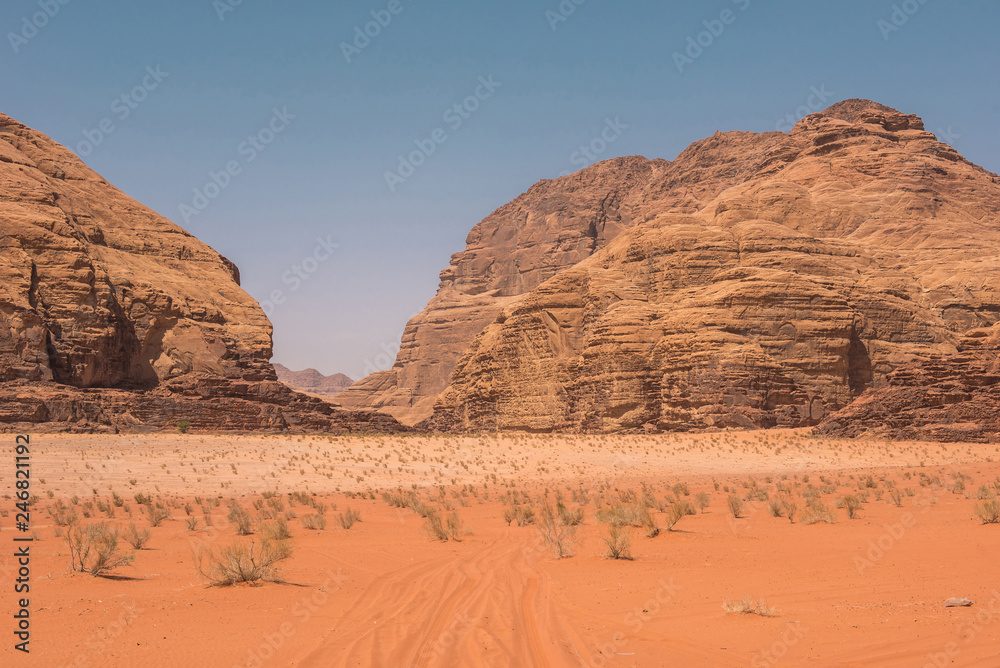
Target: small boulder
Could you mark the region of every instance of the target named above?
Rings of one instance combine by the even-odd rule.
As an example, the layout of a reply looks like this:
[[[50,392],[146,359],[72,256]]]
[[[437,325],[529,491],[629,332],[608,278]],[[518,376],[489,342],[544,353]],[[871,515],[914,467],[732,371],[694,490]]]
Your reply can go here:
[[[973,602],[967,598],[963,598],[953,597],[945,601],[945,607],[969,607],[973,605]]]

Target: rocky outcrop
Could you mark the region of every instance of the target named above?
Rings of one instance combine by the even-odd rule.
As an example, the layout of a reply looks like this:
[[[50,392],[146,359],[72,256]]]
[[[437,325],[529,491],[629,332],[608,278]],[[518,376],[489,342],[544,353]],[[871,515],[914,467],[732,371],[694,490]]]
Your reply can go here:
[[[106,433],[175,430],[180,423],[187,422],[193,431],[218,432],[286,432],[331,434],[410,431],[389,416],[373,412],[343,411],[323,400],[295,392],[276,381],[252,382],[193,374],[172,379],[149,389],[78,388],[54,383],[35,383],[24,381],[0,383],[0,431],[40,433],[51,432]]]
[[[924,362],[905,365],[889,374],[884,384],[866,391],[857,401],[826,419],[817,429],[817,433],[830,436],[847,437],[871,436],[918,440],[1000,442],[1000,325],[990,329],[973,330],[959,340],[955,354],[934,357]]]
[[[177,226],[122,194],[63,147],[8,117],[0,117],[0,380],[52,381],[76,387],[150,387],[163,380],[194,372],[250,380],[274,380],[269,362],[271,326],[256,302],[240,288],[238,271],[233,264]]]
[[[407,323],[394,366],[360,380],[336,399],[348,407],[381,410],[411,425],[430,416],[437,396],[446,386],[459,359],[477,335],[507,307],[517,303],[541,283],[599,251],[622,232],[660,213],[694,214],[727,188],[744,181],[747,173],[760,168],[784,135],[777,133],[758,134],[737,132],[717,135],[691,146],[673,162],[635,157],[608,160],[561,179],[542,181],[476,225],[468,236],[465,250],[453,256],[449,267],[441,272],[439,291],[423,311]]]
[[[281,364],[275,363],[273,365],[278,381],[294,390],[332,398],[344,391],[355,382],[344,374],[334,374],[327,377],[317,370],[311,368],[300,371],[293,371]]]
[[[691,146],[672,163],[634,158],[605,163],[561,180],[543,182],[478,225],[465,250],[442,275],[441,293],[409,326],[394,369],[358,382],[349,392],[409,420],[421,417],[435,392],[432,426],[444,430],[618,431],[815,425],[902,366],[955,354],[966,331],[995,324],[1000,313],[1000,178],[967,161],[924,129],[921,119],[868,101],[851,100],[804,119],[788,134],[721,133]],[[609,193],[618,204],[613,231],[569,253],[557,252],[554,239],[581,241]]]
[[[41,429],[73,428],[78,430],[171,427],[182,419],[211,429],[341,429],[399,428],[395,421],[379,416],[339,413],[319,400],[297,395],[278,383],[271,365],[271,326],[257,302],[241,289],[235,265],[179,227],[121,193],[62,146],[10,118],[0,115],[0,423],[14,427],[25,424]]]

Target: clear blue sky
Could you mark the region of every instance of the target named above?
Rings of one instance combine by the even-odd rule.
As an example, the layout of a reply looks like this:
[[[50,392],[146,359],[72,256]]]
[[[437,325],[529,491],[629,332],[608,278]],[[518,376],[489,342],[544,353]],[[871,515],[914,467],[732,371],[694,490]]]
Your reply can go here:
[[[672,159],[690,143],[720,130],[766,131],[810,100],[811,88],[830,92],[830,101],[864,96],[924,117],[930,131],[951,131],[951,143],[969,159],[1000,172],[1000,4],[992,0],[837,0],[712,0],[704,2],[565,0],[576,11],[560,13],[560,0],[474,2],[409,0],[356,2],[239,0],[96,0],[6,0],[0,10],[0,110],[86,155],[85,161],[122,190],[182,225],[241,266],[244,287],[261,301],[280,289],[285,301],[274,308],[276,362],[357,376],[387,348],[395,347],[405,322],[436,292],[438,274],[476,222],[538,181],[580,168],[579,147],[599,137],[609,118],[628,126],[596,159],[635,154]],[[404,181],[391,190],[384,176],[438,128],[445,141]],[[203,210],[186,218],[180,208],[232,162],[236,173]],[[385,27],[364,47],[345,56],[342,47],[380,11]],[[706,47],[679,70],[673,56],[699,37]],[[309,260],[320,238],[339,245],[323,263]],[[478,91],[483,99],[468,102],[473,111],[444,113]],[[296,289],[289,273],[296,264],[308,278]],[[296,116],[273,122],[280,133],[269,135],[275,109]],[[115,127],[109,134],[99,130],[105,118]],[[262,151],[244,142],[254,134]],[[87,131],[98,147],[83,145]],[[47,4],[52,17],[35,16]]]

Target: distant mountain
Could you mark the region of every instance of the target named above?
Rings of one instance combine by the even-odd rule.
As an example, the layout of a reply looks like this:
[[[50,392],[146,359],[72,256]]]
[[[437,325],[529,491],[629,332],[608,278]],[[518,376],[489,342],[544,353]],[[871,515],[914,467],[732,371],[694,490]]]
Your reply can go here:
[[[311,368],[300,371],[293,371],[281,364],[275,363],[273,365],[279,381],[293,389],[304,392],[332,397],[344,391],[355,382],[346,375],[340,373],[327,376],[315,369]]]

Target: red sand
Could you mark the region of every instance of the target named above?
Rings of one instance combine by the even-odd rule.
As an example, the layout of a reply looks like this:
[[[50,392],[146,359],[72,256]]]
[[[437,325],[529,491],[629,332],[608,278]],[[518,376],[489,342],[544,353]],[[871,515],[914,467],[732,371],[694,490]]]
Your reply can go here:
[[[864,443],[813,440],[785,432],[661,437],[504,437],[500,438],[374,437],[369,439],[249,438],[215,436],[37,437],[33,440],[34,530],[40,540],[32,546],[31,655],[13,651],[13,549],[0,562],[0,606],[8,625],[0,655],[3,666],[830,666],[1000,666],[1000,580],[996,572],[1000,525],[982,525],[974,516],[977,490],[1000,475],[998,446]],[[293,556],[282,565],[282,582],[211,589],[194,568],[193,545],[229,543],[236,536],[225,520],[225,501],[235,495],[247,507],[266,490],[280,491],[286,507],[304,516],[307,508],[288,506],[287,492],[309,490],[331,505],[325,531],[308,531],[292,519]],[[147,526],[132,497],[139,491],[182,500],[132,564],[115,572],[122,580],[69,573],[68,547],[44,508],[78,494],[77,513],[96,487],[103,500],[114,490],[132,506],[136,525]],[[744,518],[733,520],[712,481],[745,495],[750,476],[773,495],[777,483],[805,486],[803,473],[813,485],[842,483],[821,497],[832,508],[837,497],[856,492],[860,476],[883,476],[914,492],[900,507],[871,495],[857,520],[836,509],[836,523],[807,525],[769,516],[764,502],[749,503]],[[711,495],[710,508],[652,539],[633,528],[632,562],[603,558],[607,526],[595,520],[598,489],[609,483],[603,503],[613,502],[614,488],[639,490],[646,481],[660,498],[678,481]],[[586,489],[590,498],[571,558],[556,560],[535,526],[508,527],[503,519],[505,482],[552,501],[558,488],[573,508],[568,487]],[[438,479],[468,532],[459,543],[432,541],[417,513],[344,493],[417,486],[423,498],[438,498]],[[222,494],[212,533],[187,531],[183,501]],[[774,617],[727,614],[722,602],[750,595],[775,607]],[[347,531],[336,525],[335,514],[349,506],[361,512],[362,521]],[[3,499],[3,545],[11,547],[14,499]],[[944,608],[942,602],[952,596],[969,597],[973,608]],[[970,477],[964,491],[949,491],[958,471]],[[941,484],[920,485],[919,472],[938,477]],[[111,522],[123,526],[130,520],[120,507]],[[465,484],[476,487],[476,496],[456,498]],[[5,470],[0,480],[9,490],[13,477]]]

